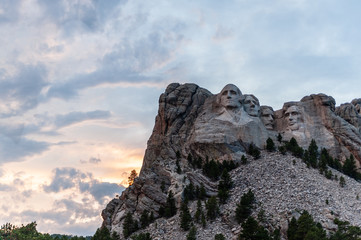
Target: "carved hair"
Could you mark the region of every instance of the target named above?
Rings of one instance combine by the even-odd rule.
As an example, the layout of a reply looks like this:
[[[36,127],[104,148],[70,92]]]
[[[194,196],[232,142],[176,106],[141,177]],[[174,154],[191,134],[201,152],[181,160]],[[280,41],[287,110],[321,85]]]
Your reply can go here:
[[[235,88],[237,93],[240,97],[240,98],[239,102],[242,103],[243,97],[241,90],[236,86],[233,84],[227,84],[221,91],[218,95],[217,93],[217,97],[216,100],[217,104],[220,104],[221,100],[221,98],[222,94],[225,89],[230,87]]]
[[[244,101],[247,97],[251,97],[255,100],[256,100],[258,106],[260,106],[260,103],[257,97],[256,97],[252,94],[244,94],[242,97],[242,102],[244,102]]]

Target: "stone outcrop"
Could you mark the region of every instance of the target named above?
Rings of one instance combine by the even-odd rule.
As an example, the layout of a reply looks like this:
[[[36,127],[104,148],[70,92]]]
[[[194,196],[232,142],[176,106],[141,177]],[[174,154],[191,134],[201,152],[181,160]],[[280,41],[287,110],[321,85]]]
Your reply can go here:
[[[361,135],[357,127],[351,124],[343,118],[339,116],[343,105],[341,107],[335,108],[335,100],[331,97],[324,94],[313,94],[303,98],[298,102],[289,102],[285,103],[282,109],[276,111],[276,131],[281,133],[286,141],[293,137],[298,141],[299,145],[305,148],[309,145],[312,139],[314,139],[320,148],[325,148],[335,157],[343,161],[344,159],[352,154],[360,161],[361,159]],[[291,121],[297,122],[291,126]]]
[[[168,192],[173,191],[178,207],[182,200],[182,193],[185,186],[191,182],[196,186],[204,185],[208,196],[217,195],[217,183],[211,181],[198,170],[194,170],[187,160],[188,155],[203,159],[209,158],[219,161],[230,160],[239,161],[246,153],[251,144],[260,149],[265,149],[267,138],[271,138],[276,142],[276,136],[280,133],[284,140],[295,138],[301,147],[307,148],[313,138],[318,146],[327,149],[331,155],[343,160],[352,153],[358,162],[361,161],[361,137],[359,123],[361,99],[354,99],[352,103],[335,108],[335,100],[331,97],[324,94],[314,94],[303,98],[297,102],[286,102],[282,109],[275,111],[269,106],[261,106],[257,98],[251,94],[244,94],[235,86],[231,84],[227,85],[220,93],[215,95],[206,90],[194,84],[182,84],[174,83],[169,85],[159,99],[159,108],[152,135],[148,141],[142,168],[139,177],[135,179],[134,184],[126,189],[119,199],[112,200],[102,212],[103,226],[122,234],[122,222],[127,212],[132,212],[134,218],[139,219],[141,214],[145,210],[152,211],[157,219],[159,208],[165,205]],[[247,183],[247,173],[236,170],[232,176],[242,185]],[[264,186],[258,185],[259,181],[248,184],[256,189]],[[239,192],[230,198],[239,202]],[[285,220],[289,213],[281,216],[279,223]],[[182,169],[181,173],[177,172],[177,163]],[[233,223],[222,228],[234,228]],[[281,161],[281,156],[273,159],[273,161]],[[281,189],[278,193],[283,194]]]

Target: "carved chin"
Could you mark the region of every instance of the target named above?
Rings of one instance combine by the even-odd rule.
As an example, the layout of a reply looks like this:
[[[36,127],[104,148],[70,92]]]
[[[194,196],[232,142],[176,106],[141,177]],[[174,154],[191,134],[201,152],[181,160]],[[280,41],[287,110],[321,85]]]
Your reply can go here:
[[[258,116],[258,111],[256,110],[250,110],[248,114],[251,116],[256,117]]]
[[[239,108],[240,106],[236,103],[228,103],[224,105],[226,108]]]
[[[274,127],[272,123],[267,123],[269,124],[265,124],[265,128],[268,130],[273,130]]]
[[[298,130],[299,129],[299,125],[297,124],[291,124],[293,125],[289,125],[288,128],[290,130],[295,131],[293,130]]]

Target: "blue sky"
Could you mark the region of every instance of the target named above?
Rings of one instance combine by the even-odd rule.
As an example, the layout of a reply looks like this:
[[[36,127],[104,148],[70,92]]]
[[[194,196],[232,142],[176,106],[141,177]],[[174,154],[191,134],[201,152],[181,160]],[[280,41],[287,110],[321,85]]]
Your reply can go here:
[[[228,82],[237,85],[243,93],[252,93],[258,97],[262,105],[269,105],[276,109],[281,108],[284,102],[298,100],[307,95],[320,92],[333,96],[338,105],[361,96],[359,89],[361,55],[360,6],[359,1],[264,0],[196,1],[57,0],[1,0],[0,5],[0,94],[0,207],[2,212],[0,222],[25,223],[37,220],[39,230],[44,232],[92,235],[101,223],[100,213],[109,199],[120,193],[131,169],[140,169],[147,141],[151,133],[157,112],[159,96],[170,82],[192,82],[217,94]]]

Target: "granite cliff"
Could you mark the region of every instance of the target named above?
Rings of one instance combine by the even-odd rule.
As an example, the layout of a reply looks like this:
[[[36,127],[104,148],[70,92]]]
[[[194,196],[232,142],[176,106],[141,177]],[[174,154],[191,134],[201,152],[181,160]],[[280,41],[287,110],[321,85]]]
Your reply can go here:
[[[195,186],[204,186],[208,197],[217,195],[217,181],[212,181],[189,163],[189,155],[204,163],[208,158],[221,162],[231,160],[240,163],[242,156],[253,159],[248,153],[250,147],[261,150],[261,159],[251,161],[246,166],[242,165],[230,173],[235,185],[231,191],[231,197],[222,207],[222,216],[215,221],[209,224],[209,228],[198,234],[199,239],[212,239],[214,232],[221,232],[229,239],[235,238],[239,232],[239,226],[234,219],[233,213],[242,193],[250,189],[254,190],[257,201],[264,209],[269,220],[267,224],[269,229],[280,227],[284,236],[287,226],[287,222],[297,209],[306,209],[328,229],[333,229],[331,211],[341,218],[357,225],[361,226],[361,217],[353,216],[361,209],[355,208],[357,201],[344,201],[343,197],[355,199],[361,189],[359,183],[347,177],[347,188],[340,188],[337,182],[328,180],[313,169],[308,169],[302,161],[291,156],[263,151],[266,146],[267,139],[271,139],[278,145],[282,144],[276,139],[281,136],[284,142],[294,138],[302,148],[308,148],[313,138],[320,149],[325,148],[331,156],[343,162],[352,154],[358,167],[361,161],[361,116],[360,112],[361,100],[357,99],[337,107],[333,98],[324,94],[314,94],[307,96],[296,102],[286,102],[281,109],[274,111],[270,106],[260,106],[259,100],[253,94],[244,94],[234,85],[228,84],[216,95],[194,84],[182,84],[174,83],[169,85],[159,99],[159,108],[152,135],[148,141],[141,171],[139,177],[135,179],[134,184],[126,189],[119,198],[113,199],[102,212],[103,226],[122,235],[124,218],[129,211],[135,219],[140,219],[141,214],[146,210],[153,213],[157,223],[148,227],[156,239],[185,239],[185,233],[175,226],[176,217],[169,219],[160,218],[159,210],[166,205],[168,192],[172,191],[178,208],[184,198],[183,194],[185,186],[191,183]],[[324,206],[325,198],[332,203],[328,206]],[[344,175],[332,169],[333,175]],[[195,211],[195,203],[190,203],[190,207]],[[318,201],[304,201],[313,198]]]

